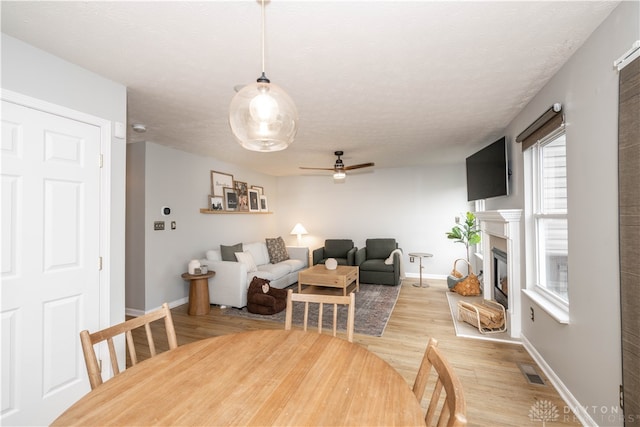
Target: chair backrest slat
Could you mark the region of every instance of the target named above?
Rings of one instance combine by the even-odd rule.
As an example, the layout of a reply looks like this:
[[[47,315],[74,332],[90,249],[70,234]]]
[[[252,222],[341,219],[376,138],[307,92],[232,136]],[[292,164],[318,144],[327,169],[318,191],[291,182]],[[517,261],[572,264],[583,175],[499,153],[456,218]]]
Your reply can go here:
[[[438,345],[438,341],[434,338],[430,338],[423,356],[423,358],[414,382],[413,388],[413,392],[416,397],[418,401],[423,401],[422,400],[430,373],[432,365],[427,355],[430,347]]]
[[[151,331],[150,324],[148,323],[144,325],[148,344],[150,351],[151,356],[154,357],[156,354],[156,350],[155,345]]]
[[[126,344],[132,365],[134,365],[138,363],[132,332],[136,328],[144,326],[150,351],[151,357],[155,356],[157,352],[150,327],[150,323],[163,318],[169,347],[169,351],[178,347],[175,329],[168,304],[164,303],[160,309],[93,333],[84,330],[80,333],[81,343],[92,390],[103,383],[101,372],[101,367],[99,363],[95,352],[94,345],[101,342],[106,341],[109,352],[109,356],[113,374],[114,376],[119,374],[120,370],[118,364],[116,350],[113,341],[114,337],[124,334],[126,338]]]
[[[322,326],[323,320],[323,309],[324,305],[321,301],[319,304],[318,312],[317,325],[318,329],[318,333],[322,333],[322,329],[323,325]],[[309,304],[308,302],[305,304]]]
[[[117,355],[114,343],[112,338],[108,338],[107,341],[106,339],[110,358],[110,362],[112,367],[112,372],[114,376],[120,373],[119,367],[117,361]]]
[[[322,328],[324,309],[324,304],[333,304],[333,336],[337,336],[337,311],[339,305],[346,305],[348,309],[347,323],[346,328],[348,341],[353,342],[355,307],[355,297],[353,292],[346,296],[338,295],[308,294],[294,293],[290,288],[287,294],[287,302],[285,322],[285,329],[289,331],[292,327],[293,307],[294,302],[304,302],[303,330],[306,331],[308,324],[308,312],[310,303],[318,304],[318,333],[322,333]]]
[[[440,403],[440,398],[444,389],[444,399],[435,425],[457,427],[466,426],[466,406],[462,386],[457,376],[450,365],[437,346],[437,340],[431,338],[426,349],[414,383],[413,391],[419,403],[421,402],[432,370],[436,373],[436,377],[425,417],[426,426],[433,426]]]
[[[337,332],[337,319],[338,305],[334,303],[333,306],[333,336],[336,336]]]
[[[127,347],[130,358],[132,365],[136,365],[138,363],[136,350],[135,349],[135,344],[133,338],[133,336],[131,330],[129,330],[125,332],[126,342]],[[115,354],[115,349],[114,352]]]

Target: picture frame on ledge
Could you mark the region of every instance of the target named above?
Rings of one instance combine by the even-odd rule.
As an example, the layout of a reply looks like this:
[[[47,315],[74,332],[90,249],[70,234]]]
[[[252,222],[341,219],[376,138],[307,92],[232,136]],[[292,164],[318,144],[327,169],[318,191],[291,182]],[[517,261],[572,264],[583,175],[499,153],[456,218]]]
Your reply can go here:
[[[263,195],[261,195],[260,198],[260,212],[268,212],[268,205],[267,196]]]
[[[251,189],[257,190],[260,196],[263,195],[264,195],[264,190],[262,186],[251,185]]]
[[[217,171],[211,170],[211,195],[218,197],[224,197],[224,187],[230,188],[234,188],[234,180],[233,175]]]
[[[234,179],[234,185],[233,187],[237,195],[237,199],[238,201],[237,206],[237,210],[243,212],[249,211],[248,190],[248,186],[246,182],[236,181]]]
[[[248,197],[249,211],[252,212],[260,212],[260,195],[258,190],[252,188],[248,190]]]
[[[213,196],[209,196],[209,210],[216,211],[222,211],[224,208],[224,201],[223,197]]]
[[[233,188],[226,187],[222,190],[224,190],[224,207],[226,211],[237,211],[238,207],[238,199],[237,194]]]

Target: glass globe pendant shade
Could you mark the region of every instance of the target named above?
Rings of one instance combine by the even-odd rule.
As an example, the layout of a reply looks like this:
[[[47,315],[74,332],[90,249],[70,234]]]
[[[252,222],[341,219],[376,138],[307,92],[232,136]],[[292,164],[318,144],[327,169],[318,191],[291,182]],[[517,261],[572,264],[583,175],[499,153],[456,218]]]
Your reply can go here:
[[[261,77],[257,82],[243,87],[233,98],[230,106],[229,121],[233,134],[241,145],[246,149],[254,151],[279,151],[287,148],[293,141],[297,131],[297,123],[298,119],[297,110],[292,100],[284,90],[278,86]]]

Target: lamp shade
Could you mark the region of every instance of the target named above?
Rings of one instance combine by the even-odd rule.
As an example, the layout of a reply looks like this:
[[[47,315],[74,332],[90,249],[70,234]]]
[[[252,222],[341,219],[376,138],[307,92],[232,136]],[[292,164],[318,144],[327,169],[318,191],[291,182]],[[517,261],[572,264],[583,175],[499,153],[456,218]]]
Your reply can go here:
[[[308,234],[307,230],[299,223],[297,223],[292,230],[290,234],[295,235],[299,235]]]
[[[279,151],[287,148],[293,141],[297,131],[298,114],[294,102],[282,88],[269,82],[260,80],[255,83],[250,84],[242,88],[233,98],[230,106],[229,121],[232,132],[238,141],[245,149],[264,152]]]

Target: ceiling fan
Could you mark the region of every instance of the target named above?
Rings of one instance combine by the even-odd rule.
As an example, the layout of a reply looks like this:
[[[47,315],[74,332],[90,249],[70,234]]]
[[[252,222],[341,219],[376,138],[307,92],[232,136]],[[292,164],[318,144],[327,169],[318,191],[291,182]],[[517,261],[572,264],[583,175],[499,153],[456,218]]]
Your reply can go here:
[[[302,167],[301,165],[300,169],[313,170],[325,170],[334,171],[333,178],[337,180],[341,180],[346,178],[346,171],[369,167],[376,165],[372,162],[366,163],[348,166],[345,166],[341,158],[344,154],[343,151],[335,151],[334,153],[337,157],[336,161],[333,168]]]

